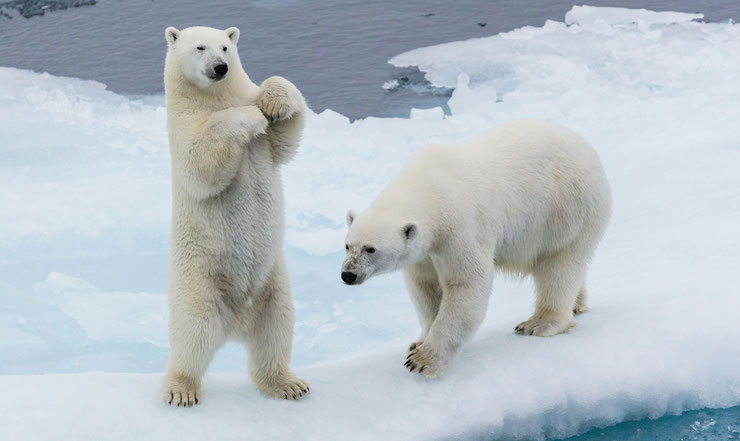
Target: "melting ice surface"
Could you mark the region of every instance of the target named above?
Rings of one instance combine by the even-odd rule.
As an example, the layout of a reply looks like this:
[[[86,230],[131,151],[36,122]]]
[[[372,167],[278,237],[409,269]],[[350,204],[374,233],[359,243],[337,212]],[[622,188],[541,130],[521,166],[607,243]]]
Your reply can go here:
[[[204,404],[194,409],[170,409],[158,404],[158,382],[167,358],[165,282],[170,209],[169,163],[162,98],[134,99],[111,94],[101,84],[0,67],[0,368],[0,421],[4,439],[153,439],[229,437],[374,440],[562,438],[627,420],[657,417],[705,407],[724,408],[740,404],[740,144],[737,133],[740,109],[740,25],[697,22],[701,15],[575,6],[564,19],[485,38],[417,49],[392,58],[394,66],[417,66],[434,87],[454,88],[448,117],[440,109],[412,110],[409,120],[369,118],[353,122],[332,111],[309,115],[300,154],[284,171],[287,206],[287,245],[296,309],[293,367],[312,384],[312,396],[295,404],[263,398],[246,378],[243,350],[231,344],[219,353],[204,383]],[[520,116],[555,120],[582,134],[599,152],[614,190],[614,216],[589,272],[590,310],[570,333],[550,338],[515,337],[511,329],[532,312],[532,286],[526,282],[497,278],[486,321],[448,376],[430,381],[409,375],[402,367],[406,344],[415,338],[419,328],[399,275],[381,277],[359,287],[343,287],[339,280],[346,209],[363,209],[412,153],[424,144],[459,140]]]

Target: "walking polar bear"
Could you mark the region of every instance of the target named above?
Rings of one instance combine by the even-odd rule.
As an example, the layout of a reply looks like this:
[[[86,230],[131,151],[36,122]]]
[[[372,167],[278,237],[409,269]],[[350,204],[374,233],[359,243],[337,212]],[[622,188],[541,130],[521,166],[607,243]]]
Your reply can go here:
[[[535,120],[521,120],[487,131],[456,145],[431,145],[417,152],[388,186],[361,215],[351,211],[347,214],[346,258],[342,266],[341,278],[346,284],[357,285],[376,274],[402,269],[407,287],[418,315],[422,330],[420,337],[408,349],[405,367],[412,371],[431,378],[444,374],[483,320],[492,288],[494,267],[517,274],[534,276],[537,295],[534,315],[514,328],[517,334],[550,336],[567,331],[573,325],[573,315],[586,311],[585,277],[588,263],[606,227],[611,212],[611,193],[605,174],[596,153],[581,137],[553,123]]]
[[[280,166],[294,155],[302,132],[305,109],[304,99],[294,85],[280,77],[267,78],[259,87],[251,82],[241,65],[236,46],[239,36],[237,27],[224,30],[201,27],[178,30],[171,27],[166,30],[168,49],[165,65],[165,83],[172,168],[172,232],[168,294],[171,356],[162,387],[162,398],[167,404],[189,406],[201,403],[201,380],[216,350],[230,337],[244,342],[249,352],[249,373],[259,389],[273,398],[295,399],[309,393],[309,386],[289,370],[293,328],[293,311],[287,270],[283,254],[284,214]]]

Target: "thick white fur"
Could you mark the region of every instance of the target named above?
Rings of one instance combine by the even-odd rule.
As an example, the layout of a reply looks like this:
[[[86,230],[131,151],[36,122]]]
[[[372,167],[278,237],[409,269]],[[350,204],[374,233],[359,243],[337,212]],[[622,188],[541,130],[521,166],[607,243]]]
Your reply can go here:
[[[588,263],[607,225],[611,208],[611,193],[605,174],[595,151],[578,135],[553,123],[536,120],[519,120],[480,134],[459,144],[426,146],[416,154],[363,214],[348,212],[347,256],[341,271],[356,274],[358,284],[375,274],[402,268],[409,293],[417,311],[422,329],[419,339],[408,348],[406,368],[431,377],[445,373],[463,346],[472,336],[483,320],[492,287],[494,267],[517,274],[534,276],[537,294],[535,313],[515,328],[516,334],[550,336],[567,331],[573,325],[573,314],[586,311],[585,277]]]
[[[166,34],[169,45],[165,66],[165,83],[172,168],[173,201],[170,270],[168,291],[171,356],[162,388],[162,398],[167,404],[189,406],[201,402],[201,380],[216,350],[230,337],[242,341],[249,351],[249,373],[260,390],[274,398],[295,399],[309,392],[308,385],[289,370],[293,327],[293,311],[287,270],[283,254],[284,214],[280,166],[294,155],[302,132],[305,107],[303,97],[293,84],[280,77],[271,77],[258,86],[252,83],[242,67],[237,52],[238,28],[220,30],[202,27],[182,29],[168,28]],[[228,63],[228,73],[219,82],[209,78],[215,65]]]

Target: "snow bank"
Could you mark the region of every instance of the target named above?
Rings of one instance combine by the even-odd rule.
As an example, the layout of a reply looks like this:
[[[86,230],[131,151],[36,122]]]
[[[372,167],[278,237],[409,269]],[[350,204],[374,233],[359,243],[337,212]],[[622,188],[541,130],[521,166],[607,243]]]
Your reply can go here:
[[[312,384],[313,395],[301,403],[281,403],[261,397],[244,375],[243,349],[232,344],[219,353],[205,382],[205,403],[197,409],[167,409],[156,403],[158,375],[167,359],[165,291],[169,212],[169,164],[162,97],[130,99],[110,93],[100,84],[0,67],[0,235],[0,375],[0,421],[4,439],[165,439],[209,433],[212,438],[249,434],[257,438],[290,436],[302,439],[541,439],[574,434],[591,427],[707,406],[722,407],[740,404],[739,249],[740,245],[740,144],[736,130],[740,109],[740,25],[698,23],[694,14],[574,7],[565,23],[551,22],[490,37],[412,50],[390,60],[397,66],[418,66],[434,87],[457,87],[450,100],[451,117],[438,109],[413,109],[410,120],[369,118],[353,122],[330,110],[308,116],[305,136],[297,158],[284,171],[287,205],[287,250],[296,307],[294,366]],[[344,287],[339,280],[346,209],[363,209],[411,154],[425,143],[458,141],[484,129],[521,116],[555,120],[582,134],[599,151],[614,191],[614,216],[588,277],[591,309],[569,334],[543,339],[514,336],[511,329],[532,311],[531,285],[499,277],[485,322],[448,377],[430,382],[408,375],[402,367],[404,349],[419,330],[399,275],[381,277],[359,287]]]

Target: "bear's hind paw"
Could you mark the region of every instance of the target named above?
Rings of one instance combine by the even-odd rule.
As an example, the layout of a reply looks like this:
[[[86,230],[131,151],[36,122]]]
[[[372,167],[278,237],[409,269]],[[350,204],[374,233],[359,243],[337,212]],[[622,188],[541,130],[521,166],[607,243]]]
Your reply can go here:
[[[272,398],[290,400],[297,400],[310,393],[310,388],[307,382],[291,375],[291,378],[271,381],[267,384],[258,386],[261,391]]]
[[[162,387],[161,396],[162,401],[166,404],[179,407],[191,407],[201,403],[201,396],[200,387],[194,381],[175,377],[167,377]]]
[[[514,330],[516,334],[523,335],[530,335],[546,337],[566,332],[569,328],[574,326],[574,323],[563,320],[538,318],[532,318],[517,325]]]

